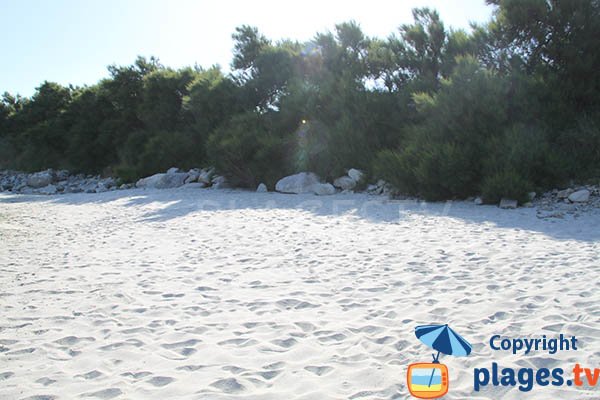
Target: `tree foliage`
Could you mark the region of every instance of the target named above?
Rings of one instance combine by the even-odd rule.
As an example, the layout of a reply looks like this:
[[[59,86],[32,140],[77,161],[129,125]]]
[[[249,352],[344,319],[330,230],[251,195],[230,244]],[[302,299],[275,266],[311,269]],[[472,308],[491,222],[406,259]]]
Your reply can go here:
[[[527,190],[558,185],[570,179],[590,179],[600,175],[600,114],[597,110],[600,99],[600,3],[596,0],[487,0],[494,11],[492,20],[466,31],[446,27],[435,10],[424,8],[413,10],[413,22],[402,24],[389,38],[369,38],[355,21],[338,24],[332,32],[320,32],[307,42],[269,40],[252,26],[241,26],[233,33],[234,48],[230,74],[224,74],[219,67],[174,69],[163,66],[157,59],[140,57],[130,66],[108,66],[109,77],[89,87],[67,87],[44,81],[30,99],[5,93],[0,102],[0,167],[36,170],[51,167],[91,173],[116,173],[127,181],[174,166],[185,167],[214,165],[235,184],[250,188],[263,181],[271,185],[283,174],[310,169],[331,180],[352,166],[365,169],[373,176],[387,179],[403,192],[433,199],[459,198],[481,194],[490,202],[507,195],[525,200]]]

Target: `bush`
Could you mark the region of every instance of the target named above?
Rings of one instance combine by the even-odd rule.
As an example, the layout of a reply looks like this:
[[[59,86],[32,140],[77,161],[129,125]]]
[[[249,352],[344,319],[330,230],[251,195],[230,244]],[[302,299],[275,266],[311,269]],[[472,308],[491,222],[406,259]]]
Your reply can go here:
[[[409,148],[404,151],[384,150],[379,152],[373,163],[373,171],[376,176],[384,180],[403,193],[417,195],[419,186],[414,171],[414,165],[416,165],[416,159]]]
[[[557,146],[560,150],[560,155],[566,162],[566,168],[570,177],[582,180],[600,177],[600,116],[593,117],[585,116],[579,119],[574,127],[563,132],[559,136]]]
[[[117,176],[125,182],[132,182],[142,177],[165,171],[171,167],[178,167],[184,169],[206,165],[202,143],[198,143],[191,132],[174,132],[160,131],[154,132],[138,131],[131,135],[121,151],[120,157],[122,161],[115,169]]]
[[[268,115],[259,114],[255,112],[248,112],[234,116],[229,122],[210,135],[207,142],[207,152],[213,165],[234,185],[254,189],[261,182],[273,187],[277,180],[289,173],[289,168],[285,160],[285,139],[273,132]]]
[[[528,193],[532,190],[533,185],[517,172],[513,170],[506,170],[485,178],[481,188],[482,195],[484,203],[497,203],[503,198],[508,198],[516,200],[521,204],[523,204],[529,201]]]

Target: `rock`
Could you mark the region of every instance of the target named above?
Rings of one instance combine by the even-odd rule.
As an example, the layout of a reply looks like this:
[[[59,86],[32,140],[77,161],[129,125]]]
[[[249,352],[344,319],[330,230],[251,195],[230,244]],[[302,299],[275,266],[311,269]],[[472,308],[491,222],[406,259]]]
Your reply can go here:
[[[357,183],[364,177],[364,173],[361,171],[357,169],[351,168],[350,170],[349,168],[347,175],[351,178]]]
[[[477,197],[473,200],[474,204],[479,205],[483,205],[483,199],[481,197]]]
[[[579,190],[570,194],[567,198],[572,202],[588,202],[590,197],[590,191],[586,189],[582,189],[584,190]]]
[[[499,207],[505,209],[516,209],[518,204],[517,200],[502,198],[500,202]]]
[[[172,174],[179,173],[180,171],[180,169],[176,167],[172,167],[168,169],[166,173],[168,174]]]
[[[116,187],[117,183],[115,179],[111,177],[110,177],[103,179],[98,182],[98,185],[103,187],[107,190],[109,190],[112,188]]]
[[[537,212],[536,216],[541,219],[552,218],[560,218],[560,219],[564,218],[564,213],[559,211],[540,211],[542,212]]]
[[[381,188],[374,184],[369,184],[366,189],[367,193],[376,194],[380,194],[382,188]]]
[[[159,173],[149,177],[143,178],[136,182],[136,187],[141,188],[154,188],[159,189],[174,188],[179,187],[183,185],[188,175],[187,173]]]
[[[291,193],[295,194],[306,193],[314,193],[313,185],[320,184],[318,176],[313,173],[306,172],[302,172],[294,175],[287,176],[281,179],[276,183],[275,190],[282,193]]]
[[[188,176],[185,181],[184,183],[186,184],[190,183],[197,182],[200,175],[200,171],[197,169],[190,169],[188,172]]]
[[[268,192],[268,188],[267,187],[264,183],[260,183],[257,188],[256,191],[256,192],[263,193]]]
[[[202,182],[208,185],[210,185],[212,180],[211,179],[215,171],[211,168],[207,169],[204,169],[200,170],[199,175],[197,179],[200,182]]]
[[[529,192],[528,195],[529,200],[532,201],[536,198],[537,194],[536,192]]]
[[[569,189],[566,189],[558,191],[556,194],[559,200],[560,199],[564,199],[568,198],[571,193],[573,193],[573,189]]]
[[[213,177],[212,180],[212,184],[211,188],[216,189],[220,189],[229,188],[229,186],[225,177],[217,175],[218,176]]]
[[[206,184],[202,182],[189,182],[191,183],[187,183],[180,187],[183,189],[198,189],[205,188],[206,186]]]
[[[55,185],[50,184],[42,188],[38,189],[38,193],[46,195],[53,195],[57,193],[57,189]]]
[[[54,178],[54,174],[52,170],[48,170],[46,171],[38,172],[31,175],[27,178],[27,186],[34,188],[41,188],[45,187],[49,185],[53,182]]]
[[[354,188],[358,182],[349,176],[343,176],[334,180],[333,185],[335,187],[339,188],[343,190],[350,190]]]
[[[68,170],[60,170],[56,172],[56,180],[62,181],[68,179],[70,175]]]
[[[331,195],[335,193],[335,187],[329,183],[314,183],[312,187],[312,191],[317,195]]]

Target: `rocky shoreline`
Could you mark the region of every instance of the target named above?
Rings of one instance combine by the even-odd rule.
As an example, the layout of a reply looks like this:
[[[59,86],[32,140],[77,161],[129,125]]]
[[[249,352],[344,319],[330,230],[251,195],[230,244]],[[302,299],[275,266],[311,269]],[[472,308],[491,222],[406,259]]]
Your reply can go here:
[[[221,189],[230,187],[226,179],[222,176],[216,174],[214,168],[193,168],[186,172],[174,167],[164,172],[140,179],[134,184],[121,184],[116,178],[96,175],[71,174],[66,170],[48,170],[32,173],[8,170],[0,171],[0,192],[9,192],[17,194],[53,195],[73,193],[100,193],[108,191],[136,188],[170,189],[174,188]],[[347,171],[347,175],[339,177],[331,183],[323,182],[315,173],[303,172],[279,179],[273,190],[283,193],[312,193],[316,195],[331,195],[337,193],[352,193],[356,191],[377,195],[400,197],[385,181],[380,180],[372,184],[365,184],[365,175],[362,171],[352,168]],[[584,213],[600,209],[600,185],[572,185],[567,188],[548,191],[538,196],[534,193],[530,193],[530,202],[520,206],[536,208],[538,218],[563,218],[570,215],[576,217]],[[517,201],[503,198],[498,207],[503,208],[517,208]],[[266,192],[270,190],[263,182],[257,186],[256,192]],[[483,204],[482,198],[469,199],[478,205]]]

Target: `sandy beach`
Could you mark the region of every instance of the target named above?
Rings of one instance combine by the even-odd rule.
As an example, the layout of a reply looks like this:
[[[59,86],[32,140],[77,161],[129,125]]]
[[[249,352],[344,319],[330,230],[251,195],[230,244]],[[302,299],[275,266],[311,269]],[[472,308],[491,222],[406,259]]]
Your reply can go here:
[[[446,322],[473,344],[473,354],[464,358],[441,356],[450,371],[450,399],[524,399],[518,388],[488,386],[473,396],[473,369],[496,362],[506,367],[569,367],[577,362],[597,368],[600,354],[600,211],[562,219],[538,219],[534,208],[507,210],[464,202],[424,203],[357,194],[324,197],[224,190],[137,190],[55,196],[0,195],[0,399],[311,399],[407,399],[406,372],[409,363],[431,361],[431,351],[414,337],[415,325]],[[489,338],[496,334],[509,337],[550,335],[577,335],[581,348],[575,352],[517,354],[489,350]],[[537,386],[527,399],[597,399],[597,389]]]

